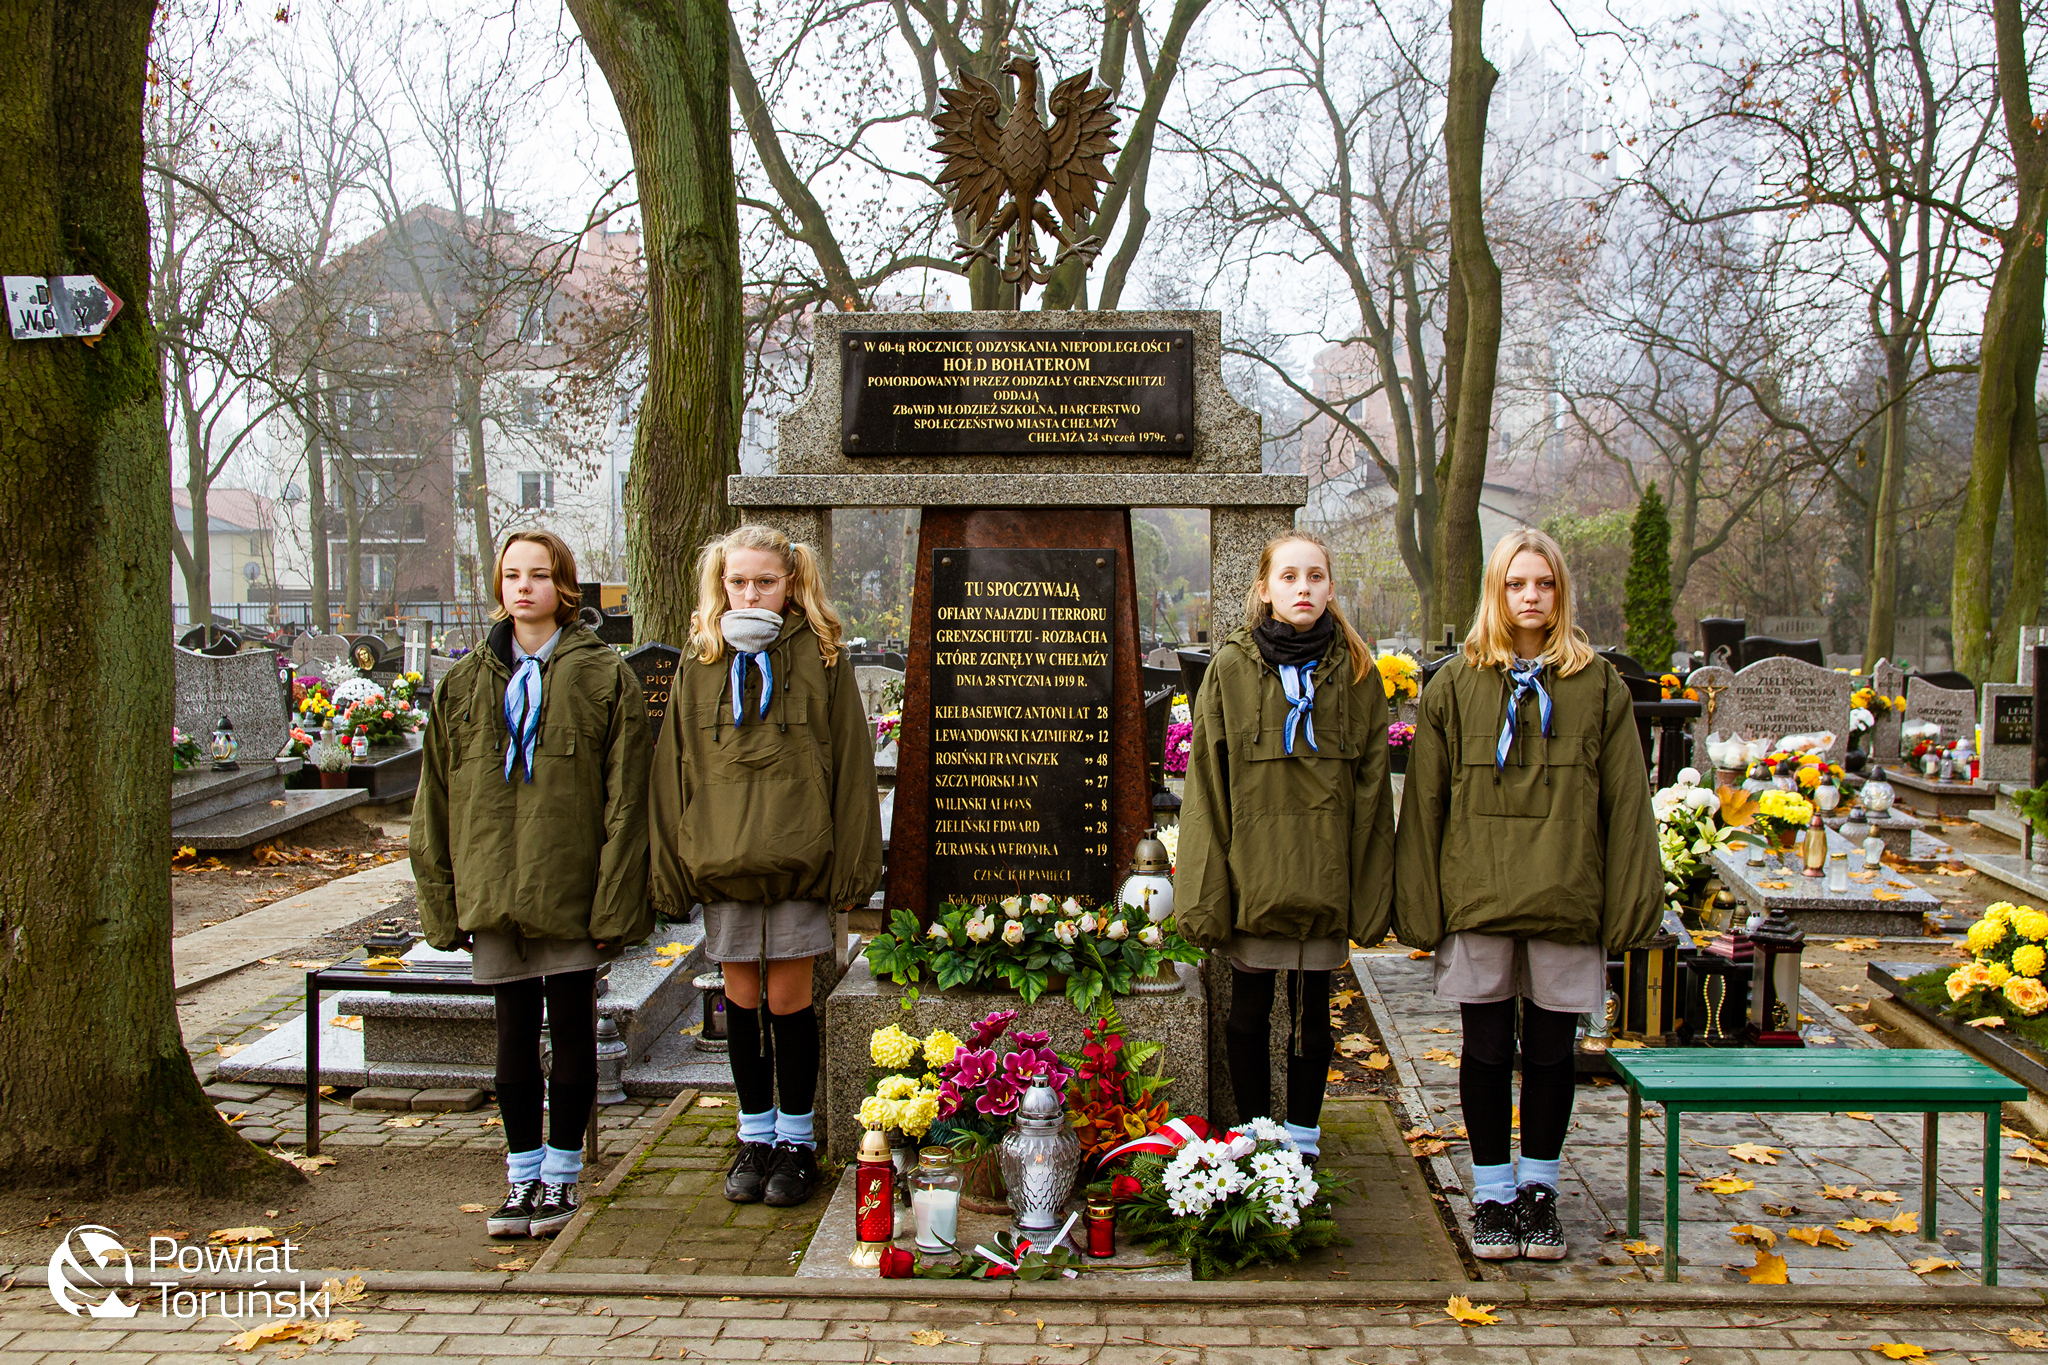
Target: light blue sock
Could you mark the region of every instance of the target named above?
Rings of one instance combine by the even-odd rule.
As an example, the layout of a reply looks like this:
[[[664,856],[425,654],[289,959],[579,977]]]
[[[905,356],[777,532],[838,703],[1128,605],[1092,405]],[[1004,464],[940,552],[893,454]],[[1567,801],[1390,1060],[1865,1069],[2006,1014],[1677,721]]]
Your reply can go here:
[[[776,1142],[815,1147],[814,1130],[814,1111],[801,1114],[793,1114],[779,1110],[774,1123],[773,1135]]]
[[[778,1123],[778,1111],[774,1108],[758,1113],[740,1113],[738,1117],[738,1134],[740,1142],[772,1144],[775,1140]]]
[[[575,1182],[581,1175],[583,1164],[583,1152],[581,1148],[571,1149],[558,1149],[547,1145],[543,1150],[544,1158],[541,1164],[540,1177],[544,1182],[560,1184]]]
[[[1294,1143],[1300,1153],[1305,1156],[1319,1155],[1319,1143],[1321,1130],[1319,1126],[1303,1127],[1289,1122],[1282,1125],[1287,1135]]]
[[[1516,1180],[1518,1185],[1540,1184],[1554,1191],[1558,1189],[1558,1182],[1561,1159],[1541,1160],[1522,1155],[1518,1159],[1516,1170]]]
[[[534,1149],[528,1152],[509,1152],[506,1159],[509,1180],[513,1182],[523,1182],[540,1179],[542,1170],[544,1149]]]
[[[1506,1205],[1514,1203],[1517,1197],[1516,1168],[1513,1162],[1494,1165],[1473,1165],[1472,1197],[1475,1204],[1481,1202],[1493,1202]]]

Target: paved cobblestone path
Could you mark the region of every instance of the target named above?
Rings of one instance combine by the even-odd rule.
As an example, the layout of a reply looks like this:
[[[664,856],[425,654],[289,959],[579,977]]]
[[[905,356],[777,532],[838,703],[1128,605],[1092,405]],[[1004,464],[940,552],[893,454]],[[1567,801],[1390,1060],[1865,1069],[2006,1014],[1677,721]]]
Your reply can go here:
[[[1624,1289],[1614,1304],[1500,1304],[1492,1325],[1468,1326],[1450,1320],[1440,1301],[1391,1304],[1192,1302],[1145,1298],[997,1297],[964,1301],[948,1296],[858,1298],[566,1297],[533,1295],[381,1294],[335,1312],[358,1325],[351,1341],[265,1346],[240,1357],[225,1347],[241,1324],[217,1317],[184,1321],[150,1316],[88,1325],[59,1311],[40,1285],[0,1294],[0,1359],[9,1365],[294,1358],[301,1354],[360,1362],[481,1362],[539,1358],[737,1361],[960,1362],[993,1365],[1215,1365],[1279,1361],[1358,1365],[1568,1365],[1866,1365],[1883,1360],[1873,1345],[1904,1342],[1953,1365],[2039,1365],[2045,1353],[2016,1346],[2013,1334],[2041,1331],[2044,1314],[2036,1308],[1865,1309],[1792,1303],[1638,1303]]]

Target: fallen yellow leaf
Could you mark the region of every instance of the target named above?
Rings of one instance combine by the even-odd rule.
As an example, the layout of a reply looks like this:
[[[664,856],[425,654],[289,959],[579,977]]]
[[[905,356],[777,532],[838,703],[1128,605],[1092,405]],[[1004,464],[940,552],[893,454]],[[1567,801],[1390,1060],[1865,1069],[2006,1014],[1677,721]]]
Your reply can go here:
[[[1864,1202],[1878,1203],[1887,1205],[1900,1203],[1901,1197],[1893,1191],[1872,1189],[1863,1191],[1860,1197]]]
[[[1822,1198],[1834,1200],[1845,1200],[1853,1198],[1857,1195],[1858,1191],[1857,1187],[1852,1185],[1844,1186],[1824,1185],[1820,1192]]]
[[[290,960],[287,965],[296,969],[312,971],[323,970],[332,964],[326,961],[310,960]]]
[[[248,1352],[261,1345],[297,1336],[303,1324],[292,1320],[281,1320],[249,1329],[228,1339],[225,1344],[227,1349],[242,1352]]]
[[[1837,1221],[1836,1227],[1852,1232],[1867,1233],[1886,1227],[1886,1223],[1858,1216],[1853,1216]]]
[[[332,1026],[359,1032],[363,1031],[363,1023],[360,1016],[336,1016],[331,1022]]]
[[[1426,1158],[1441,1154],[1448,1149],[1448,1143],[1441,1140],[1430,1139],[1409,1143],[1411,1154],[1418,1158]]]
[[[1448,1315],[1458,1322],[1475,1325],[1493,1325],[1501,1320],[1492,1311],[1497,1305],[1473,1305],[1466,1295],[1457,1295],[1449,1298],[1445,1310]]]
[[[732,1101],[720,1096],[702,1095],[696,1101],[696,1107],[709,1108],[730,1107]]]
[[[1765,1284],[1780,1285],[1788,1283],[1786,1262],[1784,1257],[1767,1251],[1760,1246],[1756,1248],[1755,1265],[1747,1267],[1737,1266],[1733,1267],[1753,1284]]]
[[[1777,890],[1789,889],[1791,883],[1782,881],[1765,881],[1757,884],[1762,889]]]
[[[1875,1121],[1875,1116],[1873,1113],[1861,1111],[1844,1111],[1844,1116],[1861,1121]]]
[[[1879,946],[1878,940],[1871,938],[1847,938],[1834,944],[1833,948],[1837,951],[1846,952],[1861,952],[1873,950]]]
[[[1659,1245],[1651,1244],[1644,1240],[1637,1240],[1626,1243],[1624,1248],[1630,1255],[1652,1256],[1661,1254],[1663,1248]]]
[[[2005,1334],[2013,1345],[2026,1349],[2048,1349],[2048,1333],[2037,1329],[2015,1328],[2010,1330]]]
[[[379,955],[374,957],[366,958],[361,964],[363,968],[384,970],[393,969],[405,969],[408,965],[404,959],[396,956],[388,955]]]
[[[483,1213],[491,1211],[486,1205],[479,1203],[465,1203],[459,1206],[460,1211],[467,1213]]]
[[[2003,1017],[1995,1015],[1988,1015],[1965,1021],[1966,1026],[1981,1029],[1993,1029],[2005,1027],[2007,1022]]]
[[[1872,899],[1883,902],[1888,901],[1897,901],[1903,899],[1903,894],[1879,888],[1871,892]]]
[[[1453,1069],[1457,1069],[1461,1065],[1458,1055],[1443,1048],[1431,1048],[1425,1050],[1421,1054],[1424,1058]]]
[[[1926,1358],[1926,1351],[1921,1347],[1907,1343],[1874,1343],[1869,1349],[1891,1360],[1917,1360]]]
[[[209,1240],[227,1244],[260,1242],[273,1239],[275,1235],[269,1227],[249,1226],[214,1230],[209,1233]]]
[[[2013,1159],[2034,1164],[2048,1165],[2048,1154],[2044,1154],[2038,1149],[2030,1145],[2024,1145],[2014,1149],[2011,1155]]]
[[[272,1148],[272,1154],[304,1173],[311,1174],[324,1167],[336,1164],[336,1158],[323,1154],[311,1156],[292,1152],[279,1148]]]
[[[413,1128],[424,1125],[429,1121],[425,1115],[410,1114],[399,1116],[386,1120],[383,1126],[395,1128]]]
[[[1915,1274],[1924,1275],[1952,1269],[1960,1270],[1962,1267],[1960,1262],[1954,1259],[1930,1256],[1925,1258],[1909,1261],[1909,1267]]]
[[[942,1330],[926,1329],[911,1332],[911,1341],[920,1346],[929,1347],[941,1344],[946,1340],[946,1335]]]
[[[1767,1249],[1775,1245],[1777,1239],[1775,1231],[1753,1224],[1736,1224],[1727,1229],[1730,1237],[1740,1244],[1754,1245],[1760,1249]]]
[[[1364,1064],[1367,1068],[1376,1071],[1382,1071],[1391,1067],[1391,1058],[1386,1053],[1377,1053],[1367,1058]]]
[[[1332,1084],[1341,1083],[1345,1078],[1344,1073],[1335,1069],[1328,1069],[1326,1077],[1326,1082]]]
[[[1805,1228],[1795,1227],[1787,1229],[1787,1235],[1792,1239],[1813,1247],[1847,1248],[1854,1244],[1829,1228],[1816,1226]]]
[[[329,1297],[330,1304],[345,1304],[359,1301],[367,1297],[368,1292],[364,1282],[360,1275],[351,1275],[345,1282],[338,1279],[329,1279],[322,1282],[321,1288]]]
[[[1901,1234],[1909,1234],[1919,1231],[1918,1212],[1909,1210],[1898,1214],[1891,1219],[1878,1225],[1891,1232]]]
[[[1719,1195],[1744,1192],[1754,1188],[1754,1182],[1731,1174],[1710,1178],[1695,1184],[1695,1190]]]
[[[1411,960],[1425,960],[1429,959],[1434,955],[1429,951],[1414,949],[1408,955]]]
[[[1755,1164],[1777,1164],[1776,1157],[1784,1154],[1784,1150],[1764,1146],[1751,1142],[1744,1142],[1727,1149],[1730,1155],[1738,1160]]]

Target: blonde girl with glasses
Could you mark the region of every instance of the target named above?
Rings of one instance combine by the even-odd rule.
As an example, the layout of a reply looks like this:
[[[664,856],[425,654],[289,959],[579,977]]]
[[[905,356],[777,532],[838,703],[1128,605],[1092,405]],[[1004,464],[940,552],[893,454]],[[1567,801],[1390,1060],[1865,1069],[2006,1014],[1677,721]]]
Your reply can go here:
[[[820,1035],[812,997],[813,957],[831,951],[831,910],[865,905],[882,878],[882,847],[872,738],[851,662],[841,645],[842,623],[826,597],[815,552],[771,527],[747,525],[705,544],[698,558],[699,602],[691,621],[690,655],[679,668],[656,747],[651,785],[652,899],[662,916],[679,919],[703,905],[707,954],[724,967],[730,1061],[739,1103],[740,1150],[724,1185],[732,1202],[792,1206],[808,1201],[819,1179],[813,1122]]]
[[[1572,623],[1570,578],[1560,547],[1541,531],[1521,528],[1498,541],[1485,566],[1480,602],[1460,653],[1423,690],[1397,837],[1395,930],[1402,943],[1432,951],[1436,995],[1460,1006],[1464,1031],[1459,1087],[1473,1163],[1473,1249],[1480,1259],[1560,1259],[1567,1253],[1558,1210],[1559,1168],[1573,1103],[1575,1033],[1579,1015],[1605,1008],[1607,958],[1650,939],[1661,922],[1664,882],[1647,772],[1626,684]],[[1522,1062],[1519,1159],[1510,1157],[1516,1053]]]

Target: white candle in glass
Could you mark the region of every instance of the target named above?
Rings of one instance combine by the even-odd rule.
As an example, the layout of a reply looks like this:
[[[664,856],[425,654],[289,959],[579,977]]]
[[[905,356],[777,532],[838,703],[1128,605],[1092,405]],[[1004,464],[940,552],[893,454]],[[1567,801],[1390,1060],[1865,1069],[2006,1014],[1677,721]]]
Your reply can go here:
[[[1874,834],[1864,840],[1863,847],[1865,870],[1874,870],[1880,867],[1884,846],[1882,838]]]
[[[1848,879],[1847,853],[1838,851],[1830,854],[1828,863],[1827,886],[1829,891],[1838,893],[1847,891],[1849,886]]]
[[[919,1249],[929,1252],[945,1251],[958,1240],[957,1227],[960,1195],[957,1190],[919,1189],[913,1191],[912,1200],[916,1239]]]

